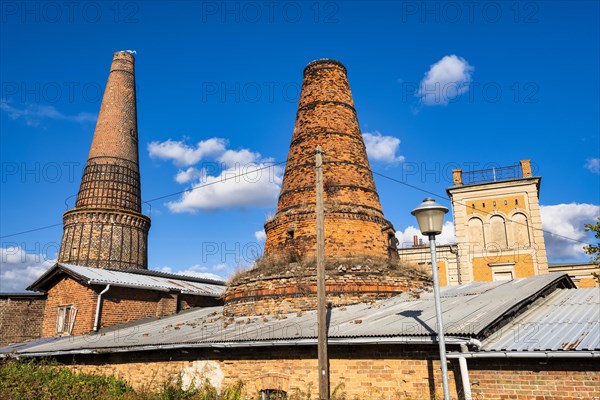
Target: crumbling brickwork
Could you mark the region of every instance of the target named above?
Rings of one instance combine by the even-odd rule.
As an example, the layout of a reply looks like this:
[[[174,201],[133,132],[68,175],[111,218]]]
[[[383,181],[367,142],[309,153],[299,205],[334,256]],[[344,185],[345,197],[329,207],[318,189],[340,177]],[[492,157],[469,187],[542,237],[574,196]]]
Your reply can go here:
[[[366,256],[381,259],[397,256],[393,225],[384,218],[369,163],[344,65],[336,61],[325,59],[312,62],[305,69],[296,122],[292,138],[276,214],[274,218],[265,224],[266,237],[265,250],[266,257],[312,256],[316,253],[315,180],[315,149],[319,144],[324,151],[323,160],[326,252],[327,258]]]
[[[239,283],[228,289],[225,295],[225,303],[224,314],[233,316],[260,315],[268,314],[273,315],[313,310],[317,309],[317,296],[316,270],[308,269],[300,276],[292,271],[287,274],[242,278]],[[373,301],[379,299],[386,298],[403,293],[411,293],[416,296],[430,287],[430,279],[426,274],[410,268],[403,274],[390,275],[378,270],[356,266],[349,269],[327,271],[326,281],[327,301],[334,306],[339,306]]]
[[[318,398],[317,361],[316,346],[234,348],[220,348],[217,353],[212,349],[196,349],[156,351],[131,354],[112,354],[70,357],[64,360],[75,370],[123,377],[136,388],[149,387],[159,388],[163,382],[182,376],[184,382],[189,384],[193,378],[202,382],[206,379],[219,388],[241,381],[245,384],[243,399],[253,399],[258,391],[264,389],[280,389],[291,395],[302,394],[301,398]],[[357,398],[363,400],[442,399],[440,366],[437,345],[393,345],[329,346],[329,357],[331,390],[338,388],[338,395],[344,392],[349,399]],[[600,364],[572,359],[468,359],[468,365],[473,398],[490,400],[511,399],[534,400],[596,400],[600,392]],[[464,399],[464,394],[458,361],[449,359],[449,384],[451,399]],[[448,345],[448,351],[458,351],[456,347]]]
[[[134,64],[134,56],[127,52],[118,52],[114,55],[91,147],[74,209],[67,211],[63,216],[64,230],[58,261],[64,263],[101,268],[121,269],[140,268],[147,269],[147,238],[151,220],[141,213],[141,195],[138,152],[138,137]]]
[[[17,343],[40,338],[42,331],[42,325],[45,302],[45,296],[31,295],[20,295],[0,294],[0,347],[6,345]]]

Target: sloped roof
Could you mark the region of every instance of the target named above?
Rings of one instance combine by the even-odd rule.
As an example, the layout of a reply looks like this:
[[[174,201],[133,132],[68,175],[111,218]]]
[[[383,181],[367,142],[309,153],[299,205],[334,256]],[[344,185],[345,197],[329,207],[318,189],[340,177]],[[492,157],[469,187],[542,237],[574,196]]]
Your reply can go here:
[[[220,297],[225,289],[223,282],[194,277],[172,274],[161,273],[156,271],[143,271],[129,272],[78,266],[69,264],[57,263],[27,288],[29,290],[45,291],[51,286],[54,277],[64,273],[89,285],[106,285],[110,284],[114,286],[163,291],[174,291],[186,294],[201,295],[213,297]]]
[[[316,311],[273,316],[260,316],[228,317],[223,315],[223,306],[195,309],[165,318],[112,327],[100,331],[100,336],[94,336],[93,341],[86,335],[73,337],[46,339],[0,348],[0,354],[14,352],[32,355],[114,352],[120,352],[174,348],[207,347],[236,347],[315,344],[317,335]],[[573,283],[566,274],[547,274],[531,278],[489,283],[474,283],[457,287],[447,287],[442,290],[442,304],[448,344],[463,342],[467,339],[485,335],[504,318],[515,313],[542,295],[559,287],[574,288]],[[369,304],[360,304],[332,309],[329,318],[329,344],[390,343],[434,343],[436,328],[433,294],[429,293],[416,300],[407,294]],[[114,334],[127,340],[114,341]]]
[[[483,340],[481,351],[522,351],[600,351],[600,289],[595,288],[587,289],[560,289],[553,292],[546,297],[536,300],[528,310],[485,340]]]

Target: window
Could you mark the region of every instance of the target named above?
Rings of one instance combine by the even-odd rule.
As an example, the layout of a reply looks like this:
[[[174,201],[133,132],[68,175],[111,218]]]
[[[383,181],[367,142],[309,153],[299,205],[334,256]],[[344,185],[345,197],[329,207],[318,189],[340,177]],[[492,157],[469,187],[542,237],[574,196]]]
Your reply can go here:
[[[260,391],[260,395],[259,399],[262,400],[286,400],[287,398],[287,394],[286,392],[282,390],[272,389],[264,389]]]
[[[478,218],[472,218],[468,221],[467,228],[468,228],[467,233],[468,241],[470,245],[476,248],[480,248],[485,247],[485,243],[486,244],[482,220]]]
[[[59,335],[67,335],[71,334],[77,311],[72,305],[68,305],[64,306],[59,306],[57,314],[57,324],[56,333]]]
[[[511,280],[515,278],[515,264],[512,262],[502,262],[498,263],[493,263],[487,264],[490,266],[492,274],[492,281],[506,281]]]
[[[498,250],[502,249],[506,249],[508,245],[506,232],[505,221],[501,216],[495,215],[489,219],[490,227],[490,238],[489,243],[491,244],[492,248]]]
[[[518,247],[529,247],[531,243],[529,233],[529,229],[527,217],[521,213],[517,213],[512,217],[513,239],[513,246]]]
[[[508,281],[513,279],[513,275],[511,271],[502,271],[500,272],[494,272],[493,281]]]

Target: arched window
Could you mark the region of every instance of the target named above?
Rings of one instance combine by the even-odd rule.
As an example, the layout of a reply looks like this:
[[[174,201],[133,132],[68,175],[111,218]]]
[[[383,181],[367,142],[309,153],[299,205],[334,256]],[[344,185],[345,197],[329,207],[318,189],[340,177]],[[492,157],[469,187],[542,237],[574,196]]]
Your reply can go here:
[[[490,233],[489,244],[494,247],[500,249],[504,249],[508,247],[506,230],[504,218],[498,215],[495,215],[490,218]]]
[[[512,229],[514,243],[512,244],[517,247],[527,247],[531,244],[527,217],[521,213],[516,213],[512,218]]]
[[[264,389],[259,392],[260,398],[260,400],[283,400],[287,399],[287,393],[284,391],[277,389]]]
[[[483,222],[481,219],[474,217],[469,220],[468,223],[467,237],[469,245],[475,248],[481,248],[485,247],[485,237],[483,227]]]

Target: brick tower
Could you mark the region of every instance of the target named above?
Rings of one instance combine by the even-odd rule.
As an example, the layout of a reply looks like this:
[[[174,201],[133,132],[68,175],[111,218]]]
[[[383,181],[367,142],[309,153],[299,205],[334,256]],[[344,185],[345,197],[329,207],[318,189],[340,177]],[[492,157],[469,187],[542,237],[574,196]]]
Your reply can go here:
[[[91,147],[74,208],[66,212],[63,217],[64,231],[58,258],[59,262],[91,267],[117,269],[147,269],[147,238],[151,220],[141,213],[141,196],[138,151],[138,140],[134,59],[130,52],[122,51],[114,54],[112,63],[94,134]]]
[[[326,287],[328,301],[337,306],[389,297],[405,292],[417,292],[431,284],[428,276],[421,271],[400,266],[396,261],[398,257],[393,225],[384,219],[353,102],[345,67],[338,61],[323,59],[309,63],[305,69],[299,105],[276,214],[273,218],[265,223],[266,238],[265,255],[254,268],[235,277],[225,292],[225,314],[233,316],[289,313],[316,309],[316,267],[314,261],[316,250],[316,225],[315,150],[319,144],[324,151],[323,160],[325,221]]]
[[[340,62],[329,59],[321,59],[310,63],[306,66],[295,125],[275,217],[265,224],[266,237],[265,252],[266,257],[287,256],[291,254],[314,255],[316,251],[315,183],[314,153],[317,145],[323,146],[323,171],[325,195],[325,218],[326,254],[328,258],[344,258],[362,256],[380,259],[397,256],[393,225],[384,218],[369,163],[346,73],[346,69]]]

